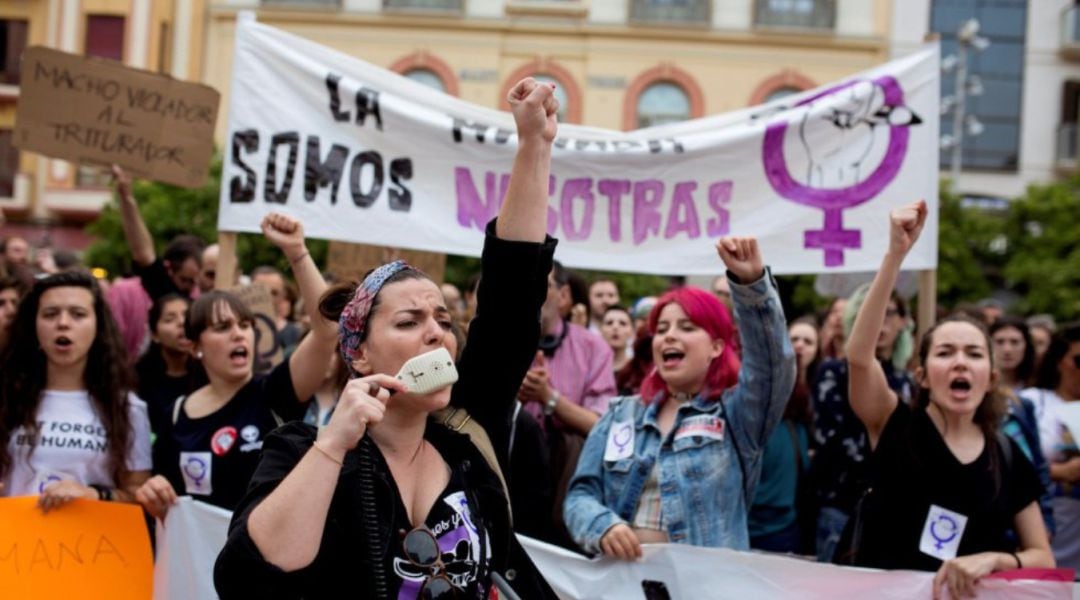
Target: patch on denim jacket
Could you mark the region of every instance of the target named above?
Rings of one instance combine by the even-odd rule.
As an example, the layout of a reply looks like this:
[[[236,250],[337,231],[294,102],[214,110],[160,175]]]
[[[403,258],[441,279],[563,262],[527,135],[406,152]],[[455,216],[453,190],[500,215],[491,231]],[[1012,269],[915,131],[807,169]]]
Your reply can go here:
[[[674,440],[678,440],[686,437],[704,437],[718,440],[722,440],[724,436],[725,424],[724,420],[719,417],[711,415],[696,415],[683,420],[676,432],[674,436]]]
[[[631,457],[634,451],[634,421],[623,421],[614,423],[609,432],[604,457],[604,461],[616,461]]]

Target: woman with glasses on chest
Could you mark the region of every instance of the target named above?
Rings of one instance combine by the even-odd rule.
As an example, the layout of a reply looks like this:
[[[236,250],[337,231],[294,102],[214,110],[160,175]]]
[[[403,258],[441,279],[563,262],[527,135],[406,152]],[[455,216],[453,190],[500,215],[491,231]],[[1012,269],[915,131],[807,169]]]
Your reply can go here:
[[[327,426],[319,429],[295,422],[266,439],[262,459],[245,497],[234,514],[230,535],[216,565],[215,582],[220,598],[337,598],[343,594],[365,598],[486,598],[500,576],[523,598],[555,597],[515,540],[501,475],[472,440],[431,417],[449,405],[465,409],[488,434],[495,448],[508,449],[512,404],[538,344],[539,309],[544,300],[556,241],[545,236],[551,144],[555,137],[557,104],[550,87],[528,79],[516,84],[509,97],[518,131],[518,149],[506,198],[495,222],[489,224],[483,254],[478,308],[457,368],[461,378],[451,387],[413,391],[394,374],[411,370],[411,358],[444,348],[452,357],[458,352],[450,315],[437,284],[399,260],[374,270],[354,291],[347,288],[325,294],[320,307],[326,316],[339,314],[341,354],[353,373]]]

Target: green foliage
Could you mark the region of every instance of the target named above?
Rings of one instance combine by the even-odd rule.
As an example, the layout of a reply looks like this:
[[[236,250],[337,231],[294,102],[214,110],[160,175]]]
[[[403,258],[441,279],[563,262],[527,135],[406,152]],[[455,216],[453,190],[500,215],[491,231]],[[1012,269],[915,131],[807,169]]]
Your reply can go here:
[[[1000,272],[1004,259],[1002,254],[993,250],[996,241],[999,246],[1004,224],[1004,215],[979,208],[963,206],[960,197],[950,192],[945,184],[940,188],[938,280],[938,302],[950,307],[960,302],[976,301],[989,295],[1000,282]]]
[[[1025,196],[1012,203],[1005,233],[1010,241],[1009,259],[1003,270],[1007,284],[1021,296],[1015,308],[1022,314],[1049,313],[1062,321],[1080,319],[1080,173],[1064,182],[1041,186],[1030,186]]]
[[[815,290],[814,286],[816,275],[787,275],[789,276],[776,276],[786,317],[791,321],[804,315],[815,315],[826,309],[830,299],[820,296]]]
[[[219,155],[213,162],[205,185],[196,189],[187,189],[151,181],[135,181],[133,190],[143,218],[155,243],[156,250],[159,256],[170,240],[181,234],[193,234],[210,243],[217,239],[216,227],[221,177],[221,160]],[[112,275],[131,273],[131,255],[124,237],[118,208],[113,202],[103,209],[97,220],[87,226],[87,232],[98,239],[87,251],[85,258],[87,265],[104,268]],[[260,265],[273,265],[288,274],[288,262],[281,252],[260,235],[240,234],[237,243],[237,254],[240,267],[245,273]],[[320,240],[308,240],[308,248],[317,264],[323,264],[326,256],[327,242]]]
[[[444,279],[447,283],[452,283],[464,292],[469,278],[475,273],[479,273],[481,268],[480,259],[475,257],[469,257],[457,255],[447,255],[446,268]]]
[[[1061,322],[1080,318],[1080,220],[1080,174],[1065,181],[1029,187],[1024,195],[1011,201],[1005,210],[963,206],[959,198],[942,189],[939,236],[938,302],[950,308],[961,302],[973,302],[1000,289],[1008,290],[1018,297],[1009,310],[1016,314],[1050,313]]]

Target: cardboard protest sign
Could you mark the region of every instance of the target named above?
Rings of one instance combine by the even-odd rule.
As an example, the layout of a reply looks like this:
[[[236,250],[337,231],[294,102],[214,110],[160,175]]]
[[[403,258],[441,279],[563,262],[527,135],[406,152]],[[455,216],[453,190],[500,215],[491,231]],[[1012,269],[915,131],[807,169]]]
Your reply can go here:
[[[89,600],[97,598],[115,600],[149,598],[152,592],[153,562],[148,534],[141,508],[137,505],[89,500],[76,500],[46,514],[36,507],[37,497],[0,498],[0,598],[74,598]]]
[[[276,312],[272,295],[264,285],[258,284],[245,285],[229,290],[234,294],[251,310],[255,317],[255,343],[254,372],[259,374],[268,372],[284,360],[284,350],[278,342],[275,316]]]
[[[432,252],[331,241],[328,246],[327,263],[327,271],[344,281],[360,281],[367,272],[383,264],[397,260],[403,260],[423,272],[434,281],[441,282],[445,279],[446,255]]]
[[[213,148],[213,137],[220,94],[209,86],[184,82],[150,72],[127,67],[118,62],[75,55],[44,47],[31,47],[24,52],[22,59],[22,76],[13,143],[20,148],[75,162],[120,165],[136,176],[186,187],[198,187],[205,183]]]

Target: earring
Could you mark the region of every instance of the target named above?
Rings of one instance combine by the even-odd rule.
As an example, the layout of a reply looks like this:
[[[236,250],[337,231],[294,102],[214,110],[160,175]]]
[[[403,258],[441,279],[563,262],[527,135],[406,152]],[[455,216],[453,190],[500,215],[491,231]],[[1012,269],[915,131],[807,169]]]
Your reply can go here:
[[[197,360],[202,360],[204,355],[202,354],[204,353],[200,350],[201,351],[197,351],[195,356]]]

